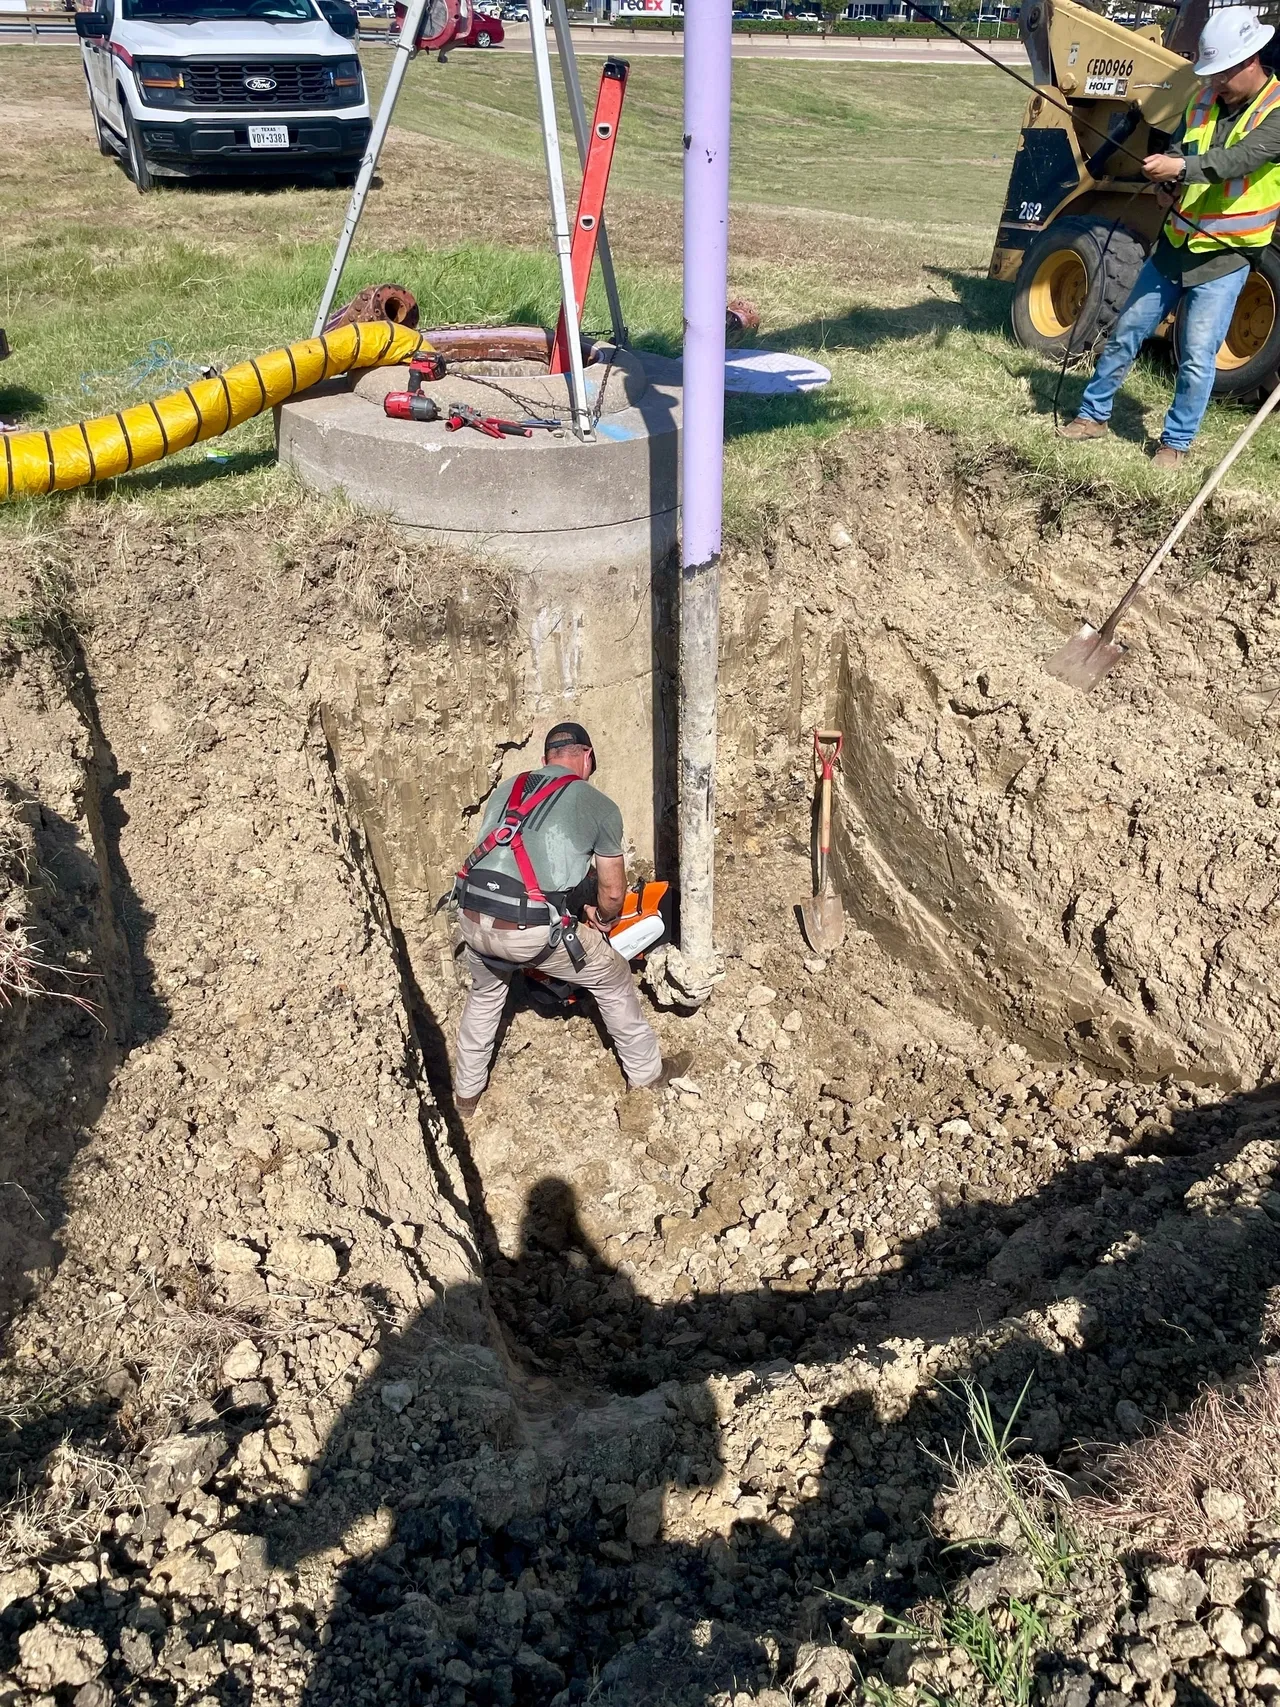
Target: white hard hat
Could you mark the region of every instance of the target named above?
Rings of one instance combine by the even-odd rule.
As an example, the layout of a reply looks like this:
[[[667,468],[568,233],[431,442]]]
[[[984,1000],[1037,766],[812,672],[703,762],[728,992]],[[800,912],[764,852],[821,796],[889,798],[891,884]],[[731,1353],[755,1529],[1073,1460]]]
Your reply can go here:
[[[1199,39],[1198,56],[1193,69],[1197,76],[1208,77],[1226,72],[1250,59],[1271,40],[1275,33],[1273,26],[1262,23],[1252,7],[1238,5],[1224,7],[1211,13]]]

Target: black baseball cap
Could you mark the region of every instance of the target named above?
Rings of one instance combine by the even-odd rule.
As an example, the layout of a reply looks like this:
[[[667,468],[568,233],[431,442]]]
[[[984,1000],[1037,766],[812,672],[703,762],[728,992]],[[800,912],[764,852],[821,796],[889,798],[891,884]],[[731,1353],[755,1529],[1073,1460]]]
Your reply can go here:
[[[594,750],[593,742],[584,727],[574,722],[564,722],[556,725],[547,733],[544,743],[544,758],[549,757],[553,751],[570,746],[578,746]]]

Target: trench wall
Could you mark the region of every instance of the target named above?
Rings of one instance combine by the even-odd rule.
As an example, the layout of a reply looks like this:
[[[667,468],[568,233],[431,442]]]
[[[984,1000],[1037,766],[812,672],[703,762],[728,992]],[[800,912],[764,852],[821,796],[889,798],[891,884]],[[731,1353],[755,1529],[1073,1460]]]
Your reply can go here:
[[[1215,521],[1199,534],[1128,627],[1129,654],[1115,675],[1088,696],[1053,679],[1043,665],[1086,613],[1104,613],[1149,552],[1151,541],[1130,515],[1109,519],[1082,507],[1064,516],[993,469],[961,479],[951,449],[919,436],[825,468],[807,517],[774,544],[774,573],[799,580],[832,634],[826,715],[847,737],[837,796],[833,862],[847,907],[942,1003],[1056,1056],[1081,1055],[1112,1071],[1250,1085],[1273,1074],[1280,1051],[1280,820],[1280,771],[1268,716],[1280,670],[1276,543]]]

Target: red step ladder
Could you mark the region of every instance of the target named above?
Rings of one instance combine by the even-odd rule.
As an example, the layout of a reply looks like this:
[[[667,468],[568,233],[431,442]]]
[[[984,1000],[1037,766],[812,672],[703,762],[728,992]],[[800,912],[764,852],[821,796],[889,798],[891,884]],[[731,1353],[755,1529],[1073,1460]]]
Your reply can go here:
[[[629,70],[627,61],[610,58],[604,64],[592,127],[571,244],[572,278],[580,324],[596,247]],[[568,349],[562,308],[550,365],[551,373],[561,373],[568,369]]]

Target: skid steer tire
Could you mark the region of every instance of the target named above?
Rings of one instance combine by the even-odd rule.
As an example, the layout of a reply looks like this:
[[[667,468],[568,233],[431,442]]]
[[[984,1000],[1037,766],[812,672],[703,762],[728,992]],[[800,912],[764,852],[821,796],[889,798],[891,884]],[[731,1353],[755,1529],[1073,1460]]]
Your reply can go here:
[[[1127,226],[1112,228],[1106,220],[1087,216],[1066,216],[1056,221],[1033,241],[1025,253],[1016,281],[1011,326],[1020,346],[1060,359],[1070,350],[1073,355],[1088,355],[1110,334],[1147,256],[1145,240]]]
[[[1239,297],[1228,334],[1218,354],[1212,396],[1220,398],[1248,398],[1261,391],[1271,391],[1280,368],[1280,253],[1273,245],[1259,253]],[[1181,357],[1185,299],[1174,320],[1173,343],[1175,354]]]

